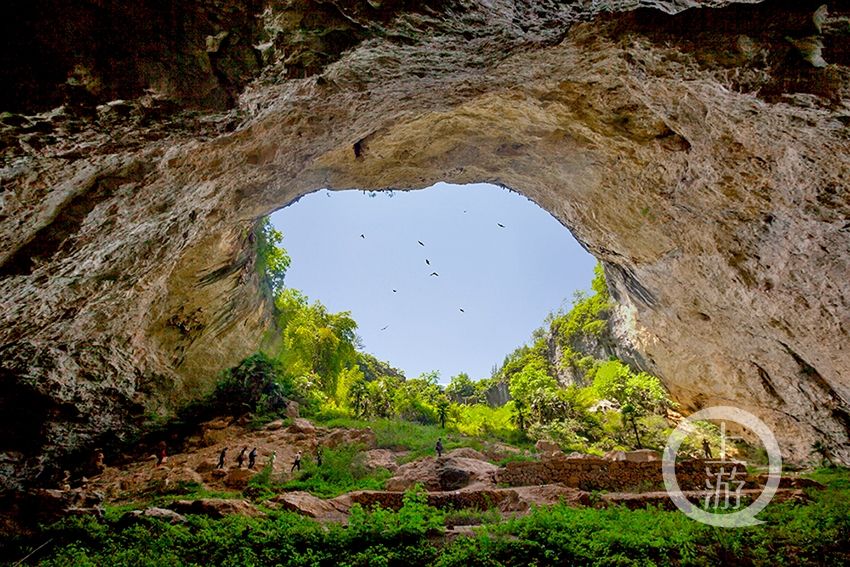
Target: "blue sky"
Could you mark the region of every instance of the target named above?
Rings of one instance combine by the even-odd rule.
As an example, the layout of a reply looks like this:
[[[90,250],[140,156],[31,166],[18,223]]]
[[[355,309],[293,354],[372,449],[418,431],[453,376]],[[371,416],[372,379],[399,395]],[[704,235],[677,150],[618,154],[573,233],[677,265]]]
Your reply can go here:
[[[376,194],[372,196],[360,191],[330,192],[322,189],[271,215],[273,224],[284,234],[283,244],[293,259],[286,277],[286,286],[297,288],[334,311],[352,311],[365,350],[403,370],[409,378],[431,370],[439,370],[443,384],[459,372],[467,372],[474,380],[489,376],[491,368],[516,347],[528,341],[533,330],[541,325],[546,315],[571,299],[575,289],[589,289],[595,261],[557,220],[523,196],[489,184],[458,185],[440,183],[425,190]]]

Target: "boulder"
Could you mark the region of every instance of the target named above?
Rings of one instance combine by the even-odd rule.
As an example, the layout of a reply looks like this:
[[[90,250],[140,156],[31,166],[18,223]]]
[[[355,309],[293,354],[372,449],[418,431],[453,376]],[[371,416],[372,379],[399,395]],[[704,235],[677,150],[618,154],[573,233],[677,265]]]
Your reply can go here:
[[[535,445],[535,449],[543,456],[553,456],[562,453],[560,446],[556,443],[550,441],[544,440],[538,440]]]
[[[499,461],[522,453],[521,449],[499,442],[489,442],[485,444],[483,451],[484,455],[491,461]]]
[[[40,522],[51,523],[65,516],[72,515],[94,515],[100,517],[102,513],[101,505],[104,497],[99,493],[76,488],[71,490],[37,489],[27,495],[29,512]]]
[[[280,429],[283,427],[284,421],[281,419],[275,420],[265,425],[264,429],[268,431],[275,431]]]
[[[287,428],[287,432],[297,434],[297,433],[308,434],[316,434],[316,427],[309,421],[303,418],[294,418],[291,425]]]
[[[499,467],[488,462],[482,454],[471,449],[462,448],[454,450],[440,458],[428,457],[400,466],[396,471],[395,476],[387,481],[386,488],[390,491],[404,491],[420,483],[427,491],[456,490],[474,484],[491,485],[495,484],[495,474]]]
[[[296,491],[284,493],[270,500],[269,505],[280,508],[324,521],[345,521],[346,517],[347,507],[343,505],[335,500],[325,500],[312,495],[306,492]]]
[[[201,431],[202,445],[207,446],[226,443],[229,436],[228,426],[234,421],[230,418],[219,418],[201,424]]]
[[[265,515],[247,500],[211,498],[209,499],[187,500],[179,500],[172,503],[170,508],[178,513],[204,515],[214,518],[221,518],[230,515],[236,514],[254,517],[264,516]]]
[[[483,460],[460,457],[447,458],[439,471],[439,477],[440,485],[443,490],[456,490],[474,484],[495,485],[495,474],[499,467]]]
[[[603,457],[604,460],[622,461],[626,460],[626,452],[619,450],[613,450],[606,453]]]
[[[383,468],[392,472],[396,471],[399,467],[396,458],[395,453],[387,449],[372,449],[361,454],[358,460],[364,467],[370,470],[374,470]]]
[[[299,410],[299,405],[296,401],[290,400],[287,403],[285,410],[285,414],[288,418],[292,418],[292,419],[300,417]]]
[[[151,518],[167,522],[172,524],[185,523],[186,521],[185,517],[175,511],[164,508],[155,507],[151,507],[144,510],[135,510],[128,512],[126,516],[128,519]]]
[[[566,455],[566,459],[572,460],[573,459],[594,459],[599,458],[594,455],[577,452],[572,452]]]
[[[237,468],[235,469],[230,469],[227,473],[222,482],[228,488],[236,490],[242,490],[246,488],[250,479],[256,472],[248,469]]]
[[[641,449],[632,451],[625,452],[625,460],[629,462],[638,462],[661,461],[661,455],[659,452],[649,449]]]
[[[488,461],[488,458],[480,452],[474,449],[465,447],[461,447],[445,453],[442,458],[462,458],[473,459],[483,461]]]
[[[363,429],[334,429],[324,436],[322,440],[322,445],[332,448],[342,445],[362,445],[368,448],[375,448],[377,441],[375,433],[369,428]]]

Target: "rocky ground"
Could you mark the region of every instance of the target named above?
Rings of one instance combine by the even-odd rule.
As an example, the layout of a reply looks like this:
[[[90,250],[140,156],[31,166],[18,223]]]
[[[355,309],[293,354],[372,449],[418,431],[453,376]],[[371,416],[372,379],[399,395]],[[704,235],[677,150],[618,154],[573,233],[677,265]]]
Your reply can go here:
[[[184,451],[170,456],[165,464],[157,465],[155,456],[116,466],[105,466],[99,475],[83,480],[81,485],[40,491],[43,513],[53,509],[55,515],[99,513],[103,504],[139,504],[139,509],[127,513],[131,516],[155,516],[179,523],[187,513],[220,517],[231,514],[262,515],[269,509],[290,510],[322,521],[345,522],[353,504],[400,509],[405,491],[419,484],[426,490],[429,505],[448,510],[495,510],[504,517],[529,512],[533,507],[564,502],[577,506],[603,506],[623,504],[632,509],[652,505],[672,508],[672,501],[658,488],[659,456],[651,451],[613,452],[604,458],[557,452],[548,444],[539,442],[536,460],[516,459],[501,467],[495,463],[520,453],[516,448],[497,443],[486,443],[482,451],[459,447],[440,456],[427,456],[406,462],[410,454],[403,448],[379,448],[372,429],[324,428],[302,418],[274,421],[257,430],[227,417],[204,423],[196,436],[187,439]],[[327,500],[304,491],[284,491],[259,503],[246,497],[249,480],[271,464],[273,480],[283,482],[299,475],[290,471],[296,453],[300,451],[307,459],[315,457],[317,448],[333,448],[355,444],[362,448],[357,464],[372,470],[383,468],[393,473],[382,491],[357,490]],[[776,498],[805,500],[802,488],[817,486],[814,482],[785,478]],[[253,469],[237,465],[236,456],[242,447],[257,448],[259,456]],[[744,500],[756,497],[767,478],[748,476]],[[622,490],[583,491],[584,474],[592,475],[596,486],[622,486]],[[225,468],[217,469],[218,457],[223,448],[228,447]],[[705,498],[705,491],[695,490],[686,492],[692,500]],[[701,461],[691,461],[699,471],[707,464]],[[452,526],[451,533],[463,533],[463,527]],[[200,491],[218,497],[196,497]],[[156,507],[140,504],[158,500]]]

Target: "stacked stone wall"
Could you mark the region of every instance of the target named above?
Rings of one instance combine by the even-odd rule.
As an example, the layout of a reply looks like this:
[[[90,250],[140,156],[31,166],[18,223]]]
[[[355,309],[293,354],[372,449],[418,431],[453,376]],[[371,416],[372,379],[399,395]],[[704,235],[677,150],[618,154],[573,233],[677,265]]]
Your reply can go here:
[[[664,489],[661,461],[634,462],[587,458],[578,459],[554,458],[540,461],[510,462],[496,473],[496,479],[499,484],[511,486],[530,486],[557,483],[587,491],[602,490],[619,492],[624,491],[644,492]],[[705,489],[707,477],[706,468],[713,472],[718,472],[722,464],[697,460],[677,462],[676,477],[681,490],[696,490]],[[738,465],[737,478],[742,480],[747,476],[742,464]],[[727,474],[733,465],[725,463]]]

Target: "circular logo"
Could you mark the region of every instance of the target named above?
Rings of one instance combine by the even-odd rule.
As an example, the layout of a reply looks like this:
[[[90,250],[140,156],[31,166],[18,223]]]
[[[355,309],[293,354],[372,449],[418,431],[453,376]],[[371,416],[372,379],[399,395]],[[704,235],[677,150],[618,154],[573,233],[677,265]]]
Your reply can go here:
[[[775,494],[780,482],[782,461],[780,448],[772,432],[764,422],[749,412],[730,406],[716,406],[701,410],[682,420],[668,438],[662,460],[662,476],[667,493],[679,510],[694,520],[717,527],[737,527],[758,525],[763,522],[754,517],[766,507]],[[675,472],[676,457],[682,442],[693,429],[692,422],[700,420],[719,420],[736,423],[745,427],[757,435],[767,452],[769,460],[769,475],[764,489],[757,499],[746,508],[734,512],[726,513],[709,512],[689,502],[679,487]],[[733,496],[738,503],[744,481],[735,478],[738,473],[737,466],[743,466],[743,463],[725,460],[725,454],[721,453],[721,461],[711,461],[717,470],[713,471],[707,466],[707,488],[716,489],[716,493],[706,498],[706,506],[713,496],[716,507],[721,500],[720,489],[724,489],[724,504],[728,506],[730,495],[729,490],[735,488]],[[725,445],[725,423],[722,441]],[[745,477],[746,471],[740,473]],[[716,482],[711,480],[716,476]]]

